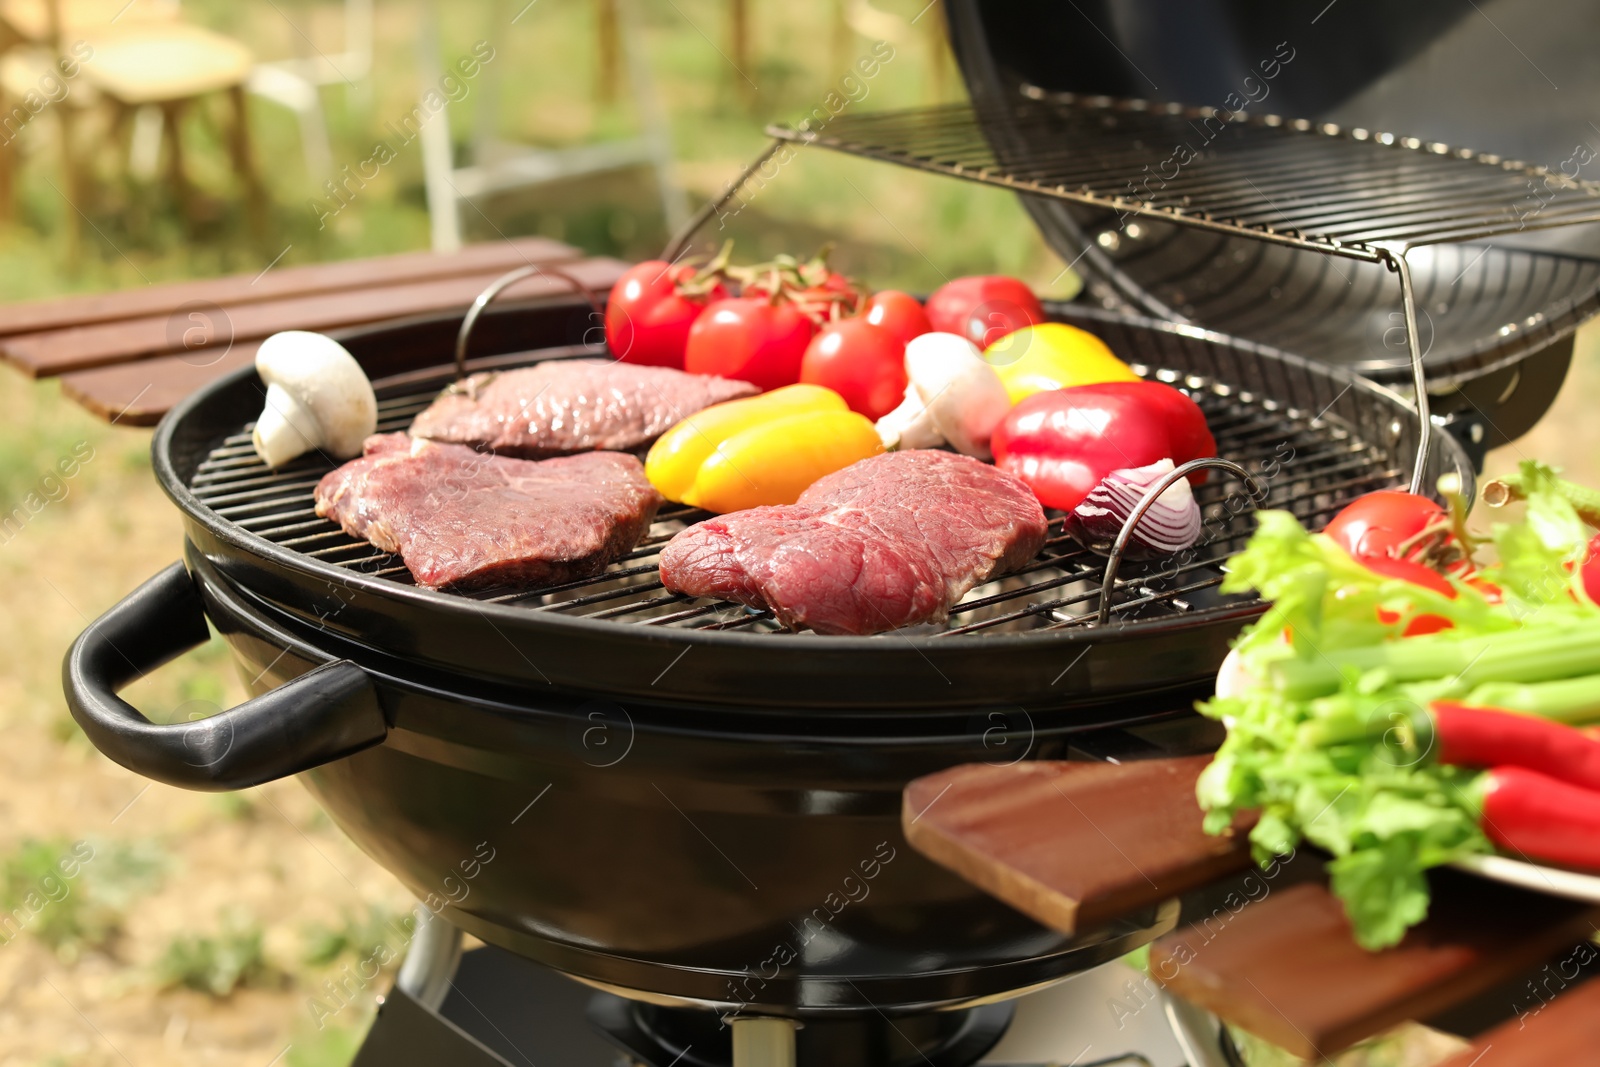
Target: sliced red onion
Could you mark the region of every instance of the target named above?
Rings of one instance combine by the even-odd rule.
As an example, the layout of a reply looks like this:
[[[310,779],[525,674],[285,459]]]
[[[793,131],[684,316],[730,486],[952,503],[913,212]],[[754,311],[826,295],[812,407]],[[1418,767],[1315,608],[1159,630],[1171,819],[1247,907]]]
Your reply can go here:
[[[1149,489],[1175,469],[1172,460],[1164,459],[1148,466],[1112,471],[1066,519],[1067,532],[1094,552],[1109,553],[1121,529]],[[1146,559],[1170,555],[1196,544],[1202,531],[1202,515],[1186,477],[1168,487],[1143,515],[1129,539],[1125,554],[1128,559]]]

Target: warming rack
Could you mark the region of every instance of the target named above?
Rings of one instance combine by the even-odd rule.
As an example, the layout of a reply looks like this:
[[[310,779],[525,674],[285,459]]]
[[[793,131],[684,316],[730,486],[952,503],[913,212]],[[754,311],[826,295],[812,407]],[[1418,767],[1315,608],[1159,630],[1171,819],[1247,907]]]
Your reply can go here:
[[[1192,228],[1382,265],[1398,276],[1406,341],[1421,429],[1410,487],[1421,492],[1432,427],[1408,252],[1419,248],[1600,221],[1600,186],[1523,162],[1367,129],[1265,115],[1029,89],[1007,105],[958,105],[833,117],[823,125],[769,126],[772,145],[683,231],[674,253],[787,143],[807,144],[1097,209],[1122,218],[1153,218]]]

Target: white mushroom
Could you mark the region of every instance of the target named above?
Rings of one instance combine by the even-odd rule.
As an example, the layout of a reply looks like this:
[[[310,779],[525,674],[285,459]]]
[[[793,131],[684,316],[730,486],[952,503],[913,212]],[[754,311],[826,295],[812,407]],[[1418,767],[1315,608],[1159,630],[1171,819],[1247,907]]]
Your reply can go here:
[[[904,402],[876,424],[887,447],[922,448],[947,443],[961,453],[985,459],[989,458],[988,440],[1012,404],[1001,379],[972,342],[955,334],[934,332],[922,335],[907,344],[905,359],[908,383]]]
[[[377,402],[371,384],[353,356],[339,343],[323,335],[303,330],[276,333],[261,343],[256,355],[256,369],[267,389],[265,408],[257,421],[252,437],[255,451],[271,468],[316,449],[337,460],[361,454],[363,441],[376,430]]]

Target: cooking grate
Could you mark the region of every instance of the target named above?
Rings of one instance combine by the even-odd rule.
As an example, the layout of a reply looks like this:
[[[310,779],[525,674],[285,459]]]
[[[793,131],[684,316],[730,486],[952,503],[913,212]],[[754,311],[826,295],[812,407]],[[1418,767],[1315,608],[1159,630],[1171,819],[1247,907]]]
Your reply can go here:
[[[1157,317],[1198,323],[1374,375],[1402,377],[1411,365],[1389,268],[1408,258],[1420,310],[1419,341],[1434,389],[1503,367],[1569,332],[1600,307],[1600,264],[1591,259],[1478,242],[1600,219],[1600,186],[1521,162],[1385,133],[1271,116],[1028,89],[1008,103],[836,116],[821,128],[770,126],[773,138],[823,147],[1009,189],[1035,198],[1033,207],[1066,229],[1103,298]],[[1343,256],[1342,264],[1307,251]]]
[[[1600,219],[1600,186],[1528,164],[1412,138],[1281,117],[1032,90],[1008,108],[963,105],[840,116],[818,131],[774,125],[770,135],[1113,211],[1165,216],[1194,227],[1372,261],[1383,260],[1385,248],[1470,241]]]
[[[1286,359],[1220,345],[1195,331],[1136,329],[1110,319],[1088,323],[1143,373],[1183,387],[1200,403],[1218,440],[1219,454],[1255,471],[1267,487],[1269,506],[1291,510],[1305,522],[1319,525],[1354,495],[1403,482],[1408,431],[1382,402],[1332,377],[1296,374]],[[273,473],[254,456],[247,426],[217,443],[195,470],[189,485],[204,507],[247,532],[345,571],[411,585],[410,574],[397,557],[351,538],[313,512],[312,490],[333,464],[318,456],[303,457]],[[617,622],[700,630],[781,631],[769,614],[729,603],[693,599],[664,591],[656,575],[656,553],[674,533],[706,515],[690,509],[668,506],[636,549],[596,577],[538,589],[481,591],[470,595],[482,601]],[[1058,515],[1042,552],[1023,570],[973,589],[938,632],[951,635],[1093,626],[1105,562],[1064,535]],[[1112,618],[1118,621],[1201,614],[1220,607],[1235,610],[1250,599],[1220,595],[1220,562],[1239,548],[1252,525],[1244,489],[1213,477],[1197,494],[1206,514],[1206,537],[1190,559],[1125,566],[1116,584]],[[431,382],[380,387],[379,432],[403,430],[449,378],[442,376]],[[1193,373],[1196,352],[1212,352],[1216,370],[1231,371],[1225,379]],[[1260,392],[1240,391],[1230,381],[1248,381]]]

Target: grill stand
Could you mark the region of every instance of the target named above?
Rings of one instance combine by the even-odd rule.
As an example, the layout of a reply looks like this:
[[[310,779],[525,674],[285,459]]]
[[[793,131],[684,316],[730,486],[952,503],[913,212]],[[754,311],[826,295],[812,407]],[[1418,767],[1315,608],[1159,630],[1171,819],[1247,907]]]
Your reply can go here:
[[[920,1015],[803,1022],[775,1017],[721,1018],[710,1009],[656,1007],[608,993],[593,993],[534,964],[519,960],[515,966],[534,969],[541,982],[519,983],[525,974],[486,971],[487,983],[531,1002],[526,1011],[538,1011],[546,1029],[571,1027],[576,1015],[586,1015],[592,1034],[573,1047],[562,1067],[604,1063],[607,1053],[597,1051],[601,1038],[637,1067],[788,1067],[822,1063],[839,1067],[969,1067],[983,1058],[1007,1031],[1015,1014],[1015,1001]],[[517,1032],[504,1017],[496,1023],[496,1005],[481,1005],[483,993],[475,986],[471,997],[458,983],[458,971],[469,972],[460,984],[474,987],[470,968],[463,967],[462,931],[418,905],[419,922],[401,969],[353,1063],[353,1067],[506,1067],[529,1057],[501,1027]],[[1239,1060],[1229,1057],[1225,1038],[1206,1013],[1180,1002],[1166,1007],[1176,1037],[1193,1067],[1238,1067]],[[510,1060],[451,1019],[445,1001],[453,997],[468,1004],[469,1012],[520,1053],[521,1060]],[[1143,1054],[1132,1052],[1082,1063],[1080,1067],[1151,1064]],[[572,998],[587,998],[587,1008],[577,1012]],[[810,1051],[802,1055],[800,1033]],[[473,956],[499,952],[483,948]]]

